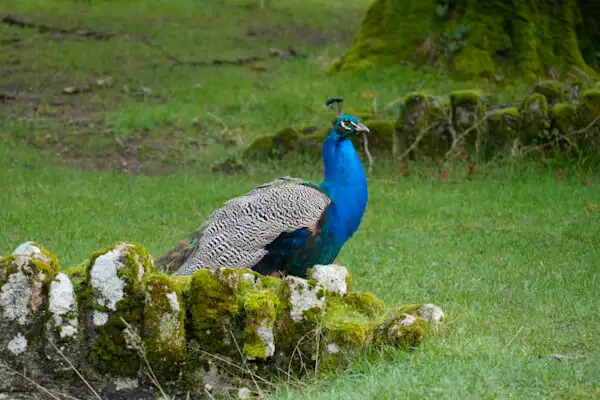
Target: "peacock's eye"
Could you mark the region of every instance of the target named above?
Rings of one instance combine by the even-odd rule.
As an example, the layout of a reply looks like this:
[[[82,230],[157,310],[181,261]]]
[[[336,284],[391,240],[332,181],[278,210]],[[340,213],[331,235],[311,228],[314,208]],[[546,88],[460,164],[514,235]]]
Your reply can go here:
[[[342,127],[346,130],[351,130],[352,128],[352,122],[350,121],[346,121],[342,120],[340,123]]]

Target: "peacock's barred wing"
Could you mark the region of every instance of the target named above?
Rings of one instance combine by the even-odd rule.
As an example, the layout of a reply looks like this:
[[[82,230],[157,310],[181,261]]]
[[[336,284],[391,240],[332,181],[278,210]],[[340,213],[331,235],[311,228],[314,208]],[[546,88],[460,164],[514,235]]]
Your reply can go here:
[[[227,201],[224,206],[214,211],[203,225],[185,240],[168,252],[158,263],[171,272],[180,265],[177,275],[189,275],[201,268],[215,269],[220,267],[243,268],[251,268],[267,254],[266,246],[273,241],[283,232],[289,232],[315,225],[331,201],[318,184],[293,177],[283,177],[256,187],[247,194]]]

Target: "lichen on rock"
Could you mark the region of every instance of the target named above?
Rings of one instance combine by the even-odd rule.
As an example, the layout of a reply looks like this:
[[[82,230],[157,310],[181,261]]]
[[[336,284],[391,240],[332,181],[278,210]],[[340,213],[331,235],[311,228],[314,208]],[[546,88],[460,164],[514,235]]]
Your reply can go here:
[[[91,344],[92,352],[100,370],[114,375],[131,376],[137,374],[140,364],[136,350],[128,347],[124,333],[127,326],[123,321],[137,329],[141,326],[144,303],[142,288],[142,280],[145,275],[154,271],[154,260],[140,244],[119,242],[91,256],[86,267],[87,277],[79,296],[80,307],[84,312],[86,335]]]
[[[48,293],[50,284],[57,274],[59,266],[55,256],[34,242],[27,242],[20,245],[11,256],[0,259],[0,358],[14,368],[20,369],[27,365],[31,377],[38,378],[43,375],[43,340],[44,326],[48,304]],[[10,376],[0,381],[0,392],[6,387],[18,388],[26,384],[14,376]]]

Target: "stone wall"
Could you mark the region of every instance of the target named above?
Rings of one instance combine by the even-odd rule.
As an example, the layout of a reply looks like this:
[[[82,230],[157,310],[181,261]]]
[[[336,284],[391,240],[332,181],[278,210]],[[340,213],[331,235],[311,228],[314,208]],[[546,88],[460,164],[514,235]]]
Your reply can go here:
[[[425,92],[408,93],[400,103],[400,110],[395,120],[378,119],[376,110],[348,109],[345,113],[358,116],[372,131],[367,135],[370,150],[375,156],[402,159],[410,158],[447,159],[461,153],[466,154],[474,161],[482,161],[518,154],[541,152],[548,154],[567,151],[575,155],[596,156],[600,155],[600,85],[551,81],[541,81],[519,102],[512,104],[497,104],[493,96],[473,90],[455,91],[447,97],[434,96]],[[275,134],[255,140],[244,153],[244,158],[251,160],[261,160],[305,153],[320,156],[322,142],[329,132],[329,128],[295,129],[287,128]],[[358,134],[353,140],[358,151],[363,152],[362,138]]]
[[[280,278],[265,277],[247,269],[200,270],[191,277],[175,277],[156,271],[151,255],[138,243],[119,243],[94,253],[76,267],[62,271],[55,256],[34,242],[21,244],[10,256],[0,259],[0,399],[61,398],[64,394],[83,399],[116,399],[205,398],[235,393],[243,396],[270,388],[270,379],[281,375],[298,379],[315,368],[332,368],[346,362],[368,346],[414,347],[441,326],[445,314],[436,306],[427,304],[394,308],[386,307],[374,294],[353,291],[350,274],[345,267],[336,265],[314,266],[306,280],[291,276]]]

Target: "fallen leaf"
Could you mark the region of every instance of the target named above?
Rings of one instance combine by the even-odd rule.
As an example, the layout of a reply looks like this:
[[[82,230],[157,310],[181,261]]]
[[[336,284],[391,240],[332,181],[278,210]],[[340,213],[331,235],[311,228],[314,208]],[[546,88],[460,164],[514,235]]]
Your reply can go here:
[[[440,178],[442,182],[446,182],[448,178],[449,174],[447,171],[442,171],[441,176]]]
[[[582,179],[582,184],[585,185],[590,185],[591,183],[591,181],[589,177],[584,177],[586,178]]]
[[[439,288],[443,288],[444,284],[443,281],[439,280],[436,280],[435,283],[436,288],[441,289]]]
[[[405,169],[402,169],[397,171],[397,174],[403,176],[407,176],[409,175],[409,171]]]
[[[551,357],[553,359],[561,361],[565,361],[569,359],[567,356],[559,354],[552,354]]]

